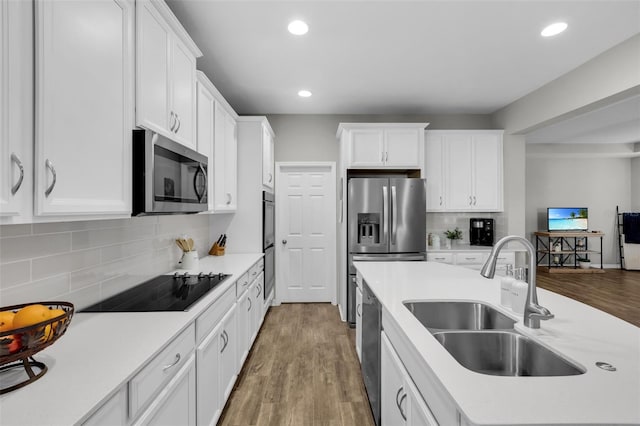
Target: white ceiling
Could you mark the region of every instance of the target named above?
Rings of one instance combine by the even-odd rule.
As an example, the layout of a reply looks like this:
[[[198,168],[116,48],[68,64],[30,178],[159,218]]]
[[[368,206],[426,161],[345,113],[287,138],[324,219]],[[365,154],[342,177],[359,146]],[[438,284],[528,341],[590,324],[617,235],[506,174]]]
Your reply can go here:
[[[617,44],[640,32],[640,0],[500,1],[473,0],[383,1],[265,1],[166,0],[204,54],[197,63],[239,114],[295,113],[382,114],[491,113],[562,75]],[[539,34],[543,26],[560,19],[570,24],[566,32],[554,38],[544,39]],[[295,37],[287,32],[287,23],[293,19],[304,19],[310,28],[308,35]],[[303,88],[313,91],[312,98],[299,98],[296,93]]]

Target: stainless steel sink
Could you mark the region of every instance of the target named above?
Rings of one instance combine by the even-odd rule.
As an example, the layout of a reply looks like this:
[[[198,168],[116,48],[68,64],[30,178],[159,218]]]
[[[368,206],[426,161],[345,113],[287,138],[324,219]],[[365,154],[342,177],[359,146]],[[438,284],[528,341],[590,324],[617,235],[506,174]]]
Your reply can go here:
[[[488,305],[477,302],[455,301],[421,301],[417,302],[405,302],[403,303],[409,310],[422,324],[433,332],[440,330],[506,330],[513,329],[515,321],[497,310]]]
[[[566,376],[583,374],[585,370],[564,359],[533,340],[515,332],[501,331],[468,332],[464,331],[451,331],[432,333],[438,342],[464,367],[477,373],[501,376]]]

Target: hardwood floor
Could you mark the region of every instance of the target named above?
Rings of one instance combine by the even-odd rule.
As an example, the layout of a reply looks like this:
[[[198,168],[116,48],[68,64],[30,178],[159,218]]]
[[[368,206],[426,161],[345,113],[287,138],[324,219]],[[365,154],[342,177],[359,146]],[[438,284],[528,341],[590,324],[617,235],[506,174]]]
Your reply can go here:
[[[565,274],[549,273],[538,267],[537,280],[538,286],[584,303],[611,314],[639,327],[640,327],[640,271],[625,271],[617,269],[606,269],[604,274]]]
[[[366,396],[354,345],[353,333],[346,324],[340,321],[337,307],[330,304],[284,304],[270,309],[256,341],[218,424],[223,425],[293,425],[297,426],[332,425],[374,425]]]

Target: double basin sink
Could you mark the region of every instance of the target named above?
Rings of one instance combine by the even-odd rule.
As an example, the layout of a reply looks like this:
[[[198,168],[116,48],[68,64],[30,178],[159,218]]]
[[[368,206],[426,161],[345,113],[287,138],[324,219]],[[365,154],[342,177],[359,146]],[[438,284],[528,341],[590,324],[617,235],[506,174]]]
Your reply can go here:
[[[487,304],[477,302],[457,301],[407,301],[402,304],[425,326],[442,346],[464,367],[477,373],[500,376],[566,376],[582,374],[586,371],[540,344],[514,330],[515,321]]]

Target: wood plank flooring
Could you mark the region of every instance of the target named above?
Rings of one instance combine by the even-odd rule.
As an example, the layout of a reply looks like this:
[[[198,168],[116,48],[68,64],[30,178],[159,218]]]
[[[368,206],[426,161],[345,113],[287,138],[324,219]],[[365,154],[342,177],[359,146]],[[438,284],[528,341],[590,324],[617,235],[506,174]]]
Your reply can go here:
[[[552,274],[538,267],[537,280],[538,286],[579,301],[611,314],[630,323],[640,327],[640,271],[627,271],[616,269],[605,269],[603,274]]]
[[[270,309],[220,420],[218,425],[289,425],[294,426],[337,425],[374,425],[368,403],[354,345],[353,333],[346,324],[340,321],[337,307],[330,304],[284,304]]]

